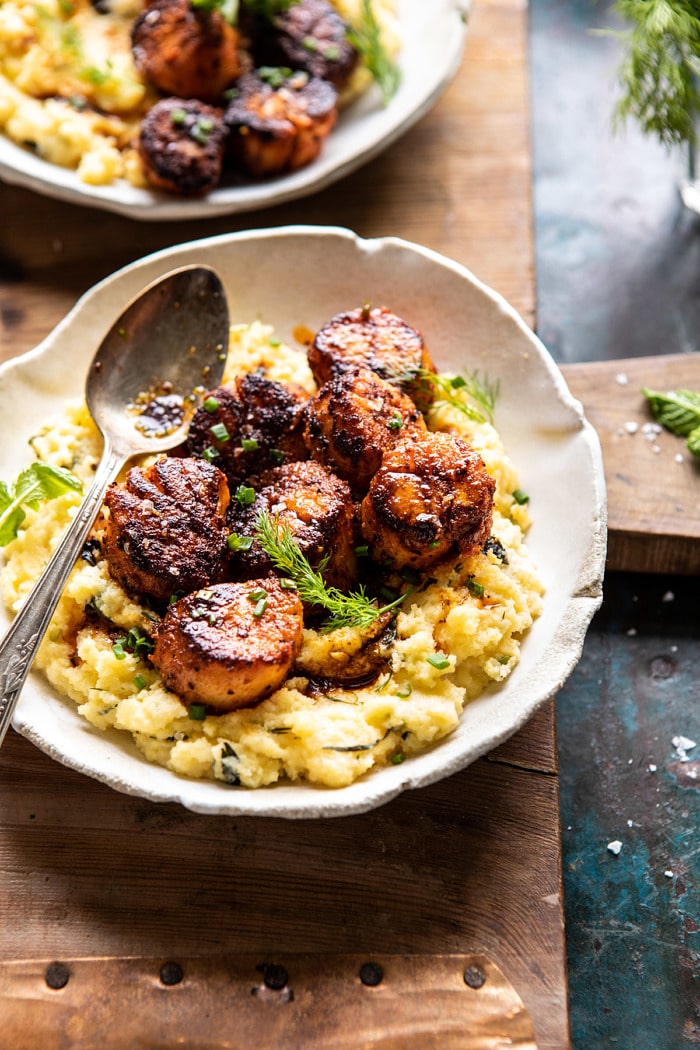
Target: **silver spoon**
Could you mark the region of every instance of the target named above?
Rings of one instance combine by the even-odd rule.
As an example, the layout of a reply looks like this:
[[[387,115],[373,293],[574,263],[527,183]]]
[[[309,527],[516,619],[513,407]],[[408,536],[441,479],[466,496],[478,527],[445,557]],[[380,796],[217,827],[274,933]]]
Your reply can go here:
[[[128,460],[136,455],[166,451],[181,443],[199,394],[218,385],[222,376],[229,333],[228,309],[224,289],[218,276],[208,268],[193,266],[173,271],[146,288],[125,310],[107,333],[89,368],[85,389],[88,408],[104,440],[103,453],[92,482],[79,509],[42,574],[0,644],[0,739],[2,743],[34,655],[43,637],[69,575],[82,550],[103,501],[105,491]],[[134,406],[157,402],[165,383],[170,405],[179,398],[186,409],[174,423],[155,426],[147,408],[142,414]]]

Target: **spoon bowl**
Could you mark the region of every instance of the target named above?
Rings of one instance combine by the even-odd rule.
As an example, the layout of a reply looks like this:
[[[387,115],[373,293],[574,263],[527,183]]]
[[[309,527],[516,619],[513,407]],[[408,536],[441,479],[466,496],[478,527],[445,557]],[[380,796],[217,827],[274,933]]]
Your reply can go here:
[[[185,437],[187,424],[205,391],[218,385],[223,373],[229,334],[229,319],[225,291],[217,274],[209,267],[189,266],[172,271],[146,288],[123,312],[107,333],[89,367],[85,391],[88,408],[103,438],[103,452],[91,485],[50,561],[0,644],[0,744],[4,738],[34,655],[45,633],[67,579],[83,547],[102,504],[105,491],[127,461],[137,455],[162,452],[179,445]]]

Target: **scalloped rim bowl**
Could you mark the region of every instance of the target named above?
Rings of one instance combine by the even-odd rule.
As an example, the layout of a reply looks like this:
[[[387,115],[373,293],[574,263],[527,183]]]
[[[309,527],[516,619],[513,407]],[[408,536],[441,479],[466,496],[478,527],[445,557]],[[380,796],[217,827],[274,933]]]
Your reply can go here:
[[[202,199],[179,198],[134,187],[122,180],[106,186],[92,186],[81,181],[74,171],[51,164],[0,135],[0,179],[64,201],[104,209],[144,221],[188,220],[243,212],[284,203],[327,187],[378,155],[429,111],[449,84],[460,65],[465,41],[469,0],[397,0],[403,47],[397,59],[402,76],[398,91],[385,108],[377,88],[372,88],[344,110],[317,160],[294,173],[249,184],[222,185]]]
[[[579,660],[588,624],[601,602],[606,540],[606,505],[600,442],[543,345],[505,301],[461,266],[429,250],[395,238],[363,240],[347,230],[330,227],[287,227],[222,236],[193,242],[156,253],[122,269],[89,291],[40,346],[0,367],[0,395],[4,409],[0,447],[0,477],[14,477],[31,459],[27,438],[70,397],[81,397],[86,368],[99,342],[124,305],[147,284],[177,266],[194,263],[212,266],[224,280],[233,323],[261,319],[274,325],[278,336],[296,346],[292,331],[300,325],[314,330],[336,313],[367,300],[387,305],[421,331],[439,368],[478,371],[501,383],[495,421],[528,495],[534,522],[527,539],[546,586],[543,613],[524,638],[520,663],[508,679],[465,707],[458,729],[432,748],[400,765],[378,769],[346,788],[327,789],[296,782],[253,790],[236,789],[219,782],[187,780],[145,760],[125,732],[95,730],[35,672],[30,675],[15,714],[13,727],[54,758],[119,790],[156,801],[175,801],[196,812],[301,818],[333,816],[368,811],[406,790],[430,784],[463,768],[514,733],[558,690]],[[0,612],[0,628],[10,622],[5,609]]]

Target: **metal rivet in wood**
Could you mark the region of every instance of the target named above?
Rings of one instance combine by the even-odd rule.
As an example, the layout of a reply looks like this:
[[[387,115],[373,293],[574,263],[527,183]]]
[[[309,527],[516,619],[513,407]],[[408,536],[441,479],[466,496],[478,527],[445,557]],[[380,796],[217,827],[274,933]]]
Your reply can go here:
[[[51,988],[55,990],[59,990],[65,987],[69,980],[70,976],[70,972],[67,966],[60,962],[53,962],[47,967],[45,975],[46,984]]]

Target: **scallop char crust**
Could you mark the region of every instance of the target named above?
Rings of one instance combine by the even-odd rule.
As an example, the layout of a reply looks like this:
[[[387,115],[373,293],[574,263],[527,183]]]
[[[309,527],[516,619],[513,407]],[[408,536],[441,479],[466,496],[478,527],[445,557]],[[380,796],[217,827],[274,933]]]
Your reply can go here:
[[[355,492],[364,493],[380,465],[383,453],[403,437],[422,434],[427,430],[422,416],[412,399],[368,369],[352,368],[335,375],[306,406],[305,440],[313,458],[323,463],[348,482]]]
[[[348,37],[348,25],[327,0],[297,0],[274,20],[274,31],[277,44],[286,65],[305,70],[313,76],[331,82],[338,90],[344,87],[358,64],[359,54]]]
[[[193,455],[211,457],[226,475],[232,488],[252,476],[284,463],[308,458],[303,432],[303,409],[310,396],[303,388],[270,380],[257,371],[238,377],[230,384],[211,391],[193,417],[188,434],[188,448]]]
[[[254,73],[243,76],[237,83],[238,94],[227,107],[224,117],[229,133],[229,150],[234,159],[245,172],[257,178],[269,177],[296,170],[308,164],[316,158],[337,119],[337,92],[331,84],[300,71],[270,83]]]
[[[487,472],[480,456],[463,439],[441,432],[428,433],[405,440],[387,452],[361,506],[361,529],[376,561],[391,560],[396,570],[407,566],[425,571],[445,559],[458,556],[468,557],[478,552],[490,535],[495,482]]]
[[[210,102],[217,102],[223,93],[242,72],[239,34],[212,5],[205,9],[204,5],[195,6],[188,0],[152,0],[133,23],[131,39],[132,51],[136,67],[146,81],[163,93]]]
[[[288,528],[294,540],[312,566],[317,567],[324,557],[328,559],[322,573],[327,585],[346,590],[354,584],[356,577],[356,541],[355,508],[348,485],[320,464],[311,460],[289,464],[272,470],[262,480],[264,484],[256,493],[254,502],[238,509],[234,500],[229,512],[229,523],[236,536],[255,537],[258,515],[265,510],[281,529]],[[255,538],[250,549],[235,551],[231,557],[231,574],[239,578],[257,576],[271,570],[273,564]]]
[[[105,532],[104,547],[111,573],[128,591],[167,602],[173,594],[191,591],[221,577],[226,564],[228,529],[224,518],[230,500],[228,485],[222,472],[207,462],[191,458],[169,458],[159,460],[148,468],[135,467],[129,470],[124,483],[110,485],[104,500],[109,511]]]
[[[367,368],[410,395],[425,411],[432,399],[430,386],[420,378],[423,371],[434,372],[435,367],[421,334],[386,307],[370,308],[366,306],[336,315],[319,330],[308,352],[309,363],[317,383],[321,386],[334,375],[356,366]]]
[[[303,622],[301,603],[295,591],[283,590],[274,576],[238,583],[221,583],[189,594],[170,606],[158,630],[151,660],[160,672],[166,685],[187,703],[202,703],[214,713],[223,713],[258,703],[277,689],[289,673],[300,647]]]
[[[148,182],[154,187],[183,196],[202,196],[217,186],[220,180],[225,150],[226,130],[220,110],[196,100],[171,97],[158,102],[151,108],[142,121],[138,141],[138,150]]]

